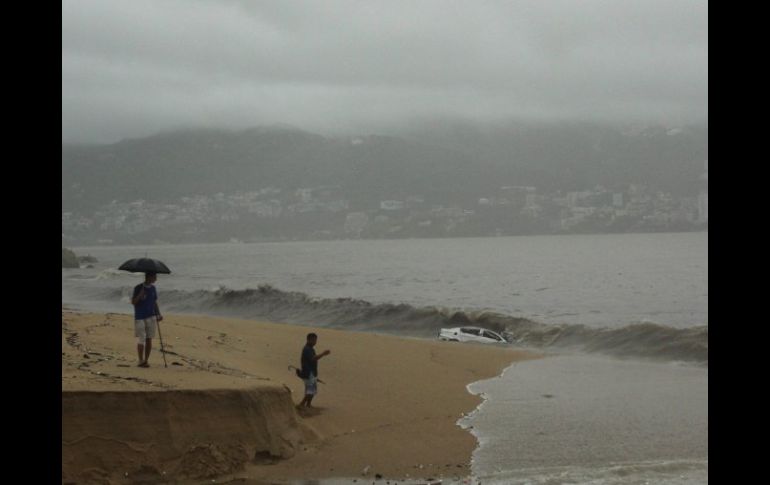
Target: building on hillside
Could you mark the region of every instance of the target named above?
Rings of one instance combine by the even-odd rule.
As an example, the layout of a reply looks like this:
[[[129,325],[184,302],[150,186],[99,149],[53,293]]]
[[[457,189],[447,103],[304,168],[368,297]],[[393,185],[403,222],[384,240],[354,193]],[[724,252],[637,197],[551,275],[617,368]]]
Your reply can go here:
[[[361,232],[364,230],[369,223],[369,216],[364,212],[352,212],[347,214],[344,226],[344,232],[348,235],[355,237],[360,237]]]
[[[380,210],[401,210],[405,208],[405,204],[403,201],[393,200],[386,200],[380,202]]]

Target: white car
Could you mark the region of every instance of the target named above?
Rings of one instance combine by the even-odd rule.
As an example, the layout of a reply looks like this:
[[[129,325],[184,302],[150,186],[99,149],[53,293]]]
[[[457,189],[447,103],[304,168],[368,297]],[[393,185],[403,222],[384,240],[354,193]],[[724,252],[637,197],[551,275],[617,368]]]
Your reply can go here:
[[[505,338],[496,332],[486,329],[478,327],[457,327],[455,328],[442,328],[439,333],[439,340],[449,341],[491,343],[508,343]]]

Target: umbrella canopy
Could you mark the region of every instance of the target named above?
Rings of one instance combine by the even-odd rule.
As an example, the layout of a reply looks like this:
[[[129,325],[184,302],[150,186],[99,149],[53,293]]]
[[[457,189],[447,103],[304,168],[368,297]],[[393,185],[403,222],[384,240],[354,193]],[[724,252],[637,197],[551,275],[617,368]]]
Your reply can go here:
[[[169,268],[162,262],[158,260],[150,258],[137,258],[135,259],[131,259],[123,263],[118,269],[133,272],[140,272],[149,273],[147,272],[169,274],[171,273]]]

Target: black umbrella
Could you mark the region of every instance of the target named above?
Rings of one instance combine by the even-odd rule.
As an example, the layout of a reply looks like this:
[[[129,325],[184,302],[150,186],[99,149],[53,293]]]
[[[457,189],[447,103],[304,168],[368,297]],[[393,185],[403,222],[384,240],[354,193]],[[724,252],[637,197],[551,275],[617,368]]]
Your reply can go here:
[[[133,272],[141,272],[146,273],[150,272],[154,273],[169,274],[171,273],[170,269],[162,262],[158,260],[150,258],[137,258],[135,259],[131,259],[123,263],[118,269]]]

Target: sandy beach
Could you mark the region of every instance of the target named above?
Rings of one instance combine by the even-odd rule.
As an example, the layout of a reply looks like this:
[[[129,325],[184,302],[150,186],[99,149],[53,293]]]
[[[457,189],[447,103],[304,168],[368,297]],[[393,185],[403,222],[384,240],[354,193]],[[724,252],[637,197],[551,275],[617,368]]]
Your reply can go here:
[[[397,337],[385,335],[209,316],[167,315],[160,328],[166,351],[166,366],[156,337],[149,368],[138,368],[132,316],[128,314],[77,313],[64,309],[62,313],[62,483],[132,483],[212,479],[242,483],[279,483],[299,479],[343,477],[398,479],[449,479],[468,476],[471,455],[477,443],[473,435],[455,424],[463,414],[473,411],[482,400],[465,389],[469,383],[498,375],[512,362],[539,357],[535,354],[515,349]],[[318,362],[321,382],[312,412],[298,412],[293,405],[302,399],[303,384],[287,366],[297,366],[307,332],[319,334],[318,353],[329,348],[332,354]]]

